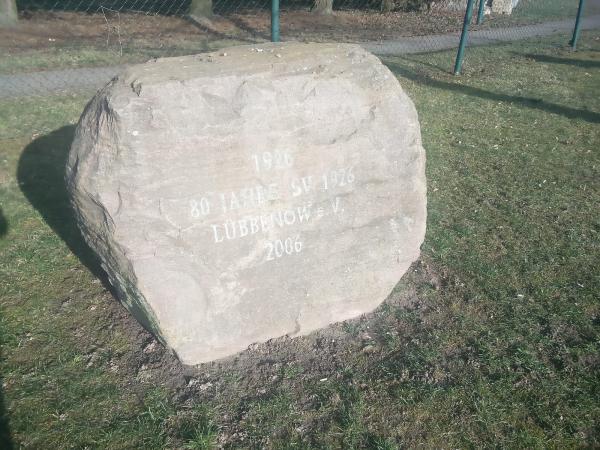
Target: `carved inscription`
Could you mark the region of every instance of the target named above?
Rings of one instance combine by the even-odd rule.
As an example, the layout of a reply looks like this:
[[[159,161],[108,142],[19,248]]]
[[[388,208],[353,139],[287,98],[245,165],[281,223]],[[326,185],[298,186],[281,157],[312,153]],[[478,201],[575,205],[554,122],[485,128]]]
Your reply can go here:
[[[330,168],[314,174],[292,177],[282,176],[294,167],[294,158],[289,152],[277,150],[251,154],[248,163],[250,169],[262,178],[267,175],[272,181],[222,192],[211,192],[189,200],[189,219],[193,221],[201,221],[203,227],[208,227],[214,244],[218,245],[228,241],[251,238],[258,235],[273,236],[269,233],[275,230],[280,238],[267,241],[265,245],[265,261],[272,261],[288,256],[300,254],[305,246],[301,233],[301,226],[328,216],[338,216],[344,213],[343,200],[339,194],[351,191],[356,179],[353,165]]]

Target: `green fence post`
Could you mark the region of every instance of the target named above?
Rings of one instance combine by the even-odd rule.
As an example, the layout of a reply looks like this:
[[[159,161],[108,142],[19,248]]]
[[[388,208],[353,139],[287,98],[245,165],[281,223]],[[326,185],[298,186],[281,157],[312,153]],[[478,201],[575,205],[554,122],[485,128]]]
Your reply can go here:
[[[461,71],[464,55],[466,45],[468,38],[468,31],[469,25],[472,19],[473,9],[475,0],[468,0],[467,6],[465,14],[462,32],[454,69],[454,74],[459,75]]]
[[[272,0],[271,7],[271,42],[279,42],[280,38],[279,14],[279,0]]]
[[[570,42],[570,44],[573,50],[576,50],[577,42],[579,38],[581,25],[581,20],[585,2],[585,0],[580,0],[576,19],[573,35],[572,39]]]
[[[482,23],[484,16],[484,12],[486,1],[487,0],[479,0],[479,4],[477,20],[477,24],[479,25]]]

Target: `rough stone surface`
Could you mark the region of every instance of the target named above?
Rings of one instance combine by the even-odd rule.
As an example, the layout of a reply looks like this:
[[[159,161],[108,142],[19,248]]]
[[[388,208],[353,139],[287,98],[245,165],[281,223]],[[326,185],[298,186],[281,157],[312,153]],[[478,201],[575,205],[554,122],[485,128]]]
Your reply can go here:
[[[193,365],[231,355],[253,343],[284,335],[298,335],[368,312],[383,301],[418,255],[425,231],[426,209],[425,157],[416,110],[392,73],[374,56],[354,44],[289,44],[234,47],[216,53],[158,60],[130,68],[99,92],[86,108],[79,123],[67,166],[67,184],[82,233],[100,258],[112,284],[129,310],[177,354],[184,363]]]

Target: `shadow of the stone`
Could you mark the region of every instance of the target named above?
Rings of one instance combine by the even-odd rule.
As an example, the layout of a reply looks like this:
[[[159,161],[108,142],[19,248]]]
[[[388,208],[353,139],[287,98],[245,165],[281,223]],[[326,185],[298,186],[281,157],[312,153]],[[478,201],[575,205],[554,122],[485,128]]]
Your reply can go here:
[[[109,288],[109,284],[96,256],[84,241],[78,228],[71,208],[64,178],[67,158],[74,135],[75,126],[66,126],[36,139],[26,146],[19,161],[17,176],[21,190],[33,207],[39,211],[45,221],[87,268]]]
[[[0,449],[7,450],[12,450],[14,447],[14,445],[9,425],[9,419],[2,389],[0,389]],[[0,377],[0,383],[2,380]]]
[[[9,426],[9,422],[6,410],[3,392],[0,388],[0,448],[3,449],[9,450],[14,448]],[[6,220],[1,207],[0,208],[0,238],[3,238],[7,234],[8,230],[8,224]]]
[[[3,214],[2,208],[0,205],[0,238],[1,238],[7,234],[8,230],[8,224]]]

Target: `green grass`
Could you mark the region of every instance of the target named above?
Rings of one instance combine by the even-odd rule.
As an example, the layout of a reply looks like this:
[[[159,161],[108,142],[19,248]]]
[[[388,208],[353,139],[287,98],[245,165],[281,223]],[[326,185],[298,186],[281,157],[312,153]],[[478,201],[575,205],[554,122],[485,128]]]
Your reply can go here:
[[[573,18],[577,11],[579,0],[521,0],[513,12],[512,16],[515,18],[538,19],[548,19],[565,17],[566,18]]]
[[[128,56],[128,52],[121,56],[118,50],[96,48],[92,47],[88,48],[53,47],[46,49],[34,49],[11,51],[3,48],[0,52],[0,74],[10,74],[24,72],[39,71],[60,68],[70,68],[100,66],[117,65],[129,60]],[[148,59],[152,56],[147,56],[146,52],[140,52],[140,56]]]
[[[239,45],[243,42],[235,39],[211,39],[204,37],[198,38],[187,40],[180,40],[174,45],[162,47],[151,46],[148,41],[136,42],[125,42],[121,48],[114,45],[107,46],[102,42],[87,45],[56,45],[50,48],[38,49],[0,49],[0,75],[49,70],[70,69],[85,67],[96,67],[122,65],[145,62],[153,58],[164,57],[171,57],[213,51],[228,46]]]
[[[96,264],[79,240],[68,210],[62,179],[64,157],[85,98],[70,96],[0,103],[0,300],[3,400],[7,413],[0,437],[24,448],[212,448],[218,443],[235,448],[349,448],[391,449],[403,447],[468,448],[491,447],[528,448],[596,447],[600,445],[600,307],[597,294],[600,290],[600,182],[600,33],[585,32],[578,53],[565,49],[566,35],[502,46],[468,49],[463,77],[450,76],[454,51],[384,59],[417,104],[428,161],[428,229],[421,262],[401,281],[392,297],[417,295],[419,305],[403,309],[392,302],[382,306],[370,321],[353,321],[337,328],[344,351],[322,354],[312,365],[274,353],[267,355],[269,362],[255,369],[234,363],[206,367],[195,379],[202,388],[185,388],[187,378],[168,364],[168,355],[146,352],[147,343],[96,277]],[[363,352],[359,342],[367,331],[376,352]]]
[[[487,19],[484,19],[483,26],[498,27],[518,26],[536,23],[559,20],[570,20],[574,21],[578,10],[579,0],[520,0],[519,4],[515,7],[510,15],[495,14]],[[587,1],[584,11],[584,17],[600,14],[600,3],[592,1]],[[477,13],[477,3],[475,7],[475,16]]]
[[[51,132],[63,126],[76,124],[82,111],[90,96],[90,92],[86,94],[59,96],[2,99],[0,111],[0,139],[7,140],[3,145],[7,145],[8,139],[13,138],[18,140],[34,138]],[[8,152],[2,155],[8,155]]]

